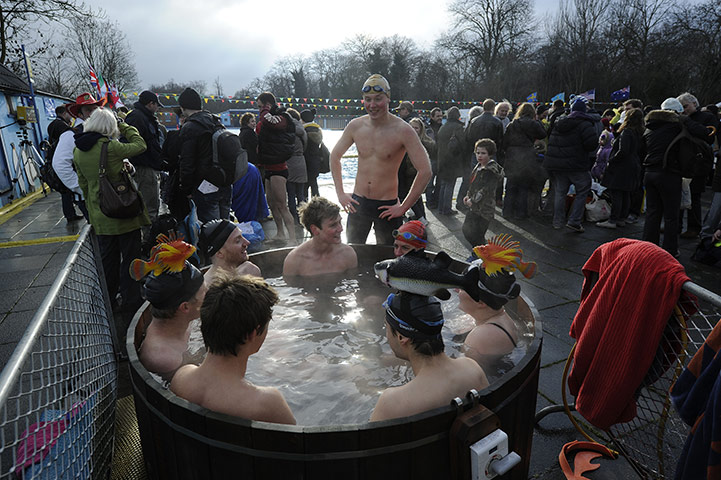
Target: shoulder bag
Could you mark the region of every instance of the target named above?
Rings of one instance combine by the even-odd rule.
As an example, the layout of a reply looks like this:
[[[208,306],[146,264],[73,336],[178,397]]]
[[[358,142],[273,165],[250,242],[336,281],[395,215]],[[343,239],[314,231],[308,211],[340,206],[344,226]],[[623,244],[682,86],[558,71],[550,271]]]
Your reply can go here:
[[[128,173],[125,169],[121,169],[119,182],[112,182],[107,175],[107,166],[108,146],[109,142],[102,142],[99,175],[99,202],[100,208],[103,214],[110,218],[117,218],[121,219],[132,218],[142,213],[144,206],[142,199]]]

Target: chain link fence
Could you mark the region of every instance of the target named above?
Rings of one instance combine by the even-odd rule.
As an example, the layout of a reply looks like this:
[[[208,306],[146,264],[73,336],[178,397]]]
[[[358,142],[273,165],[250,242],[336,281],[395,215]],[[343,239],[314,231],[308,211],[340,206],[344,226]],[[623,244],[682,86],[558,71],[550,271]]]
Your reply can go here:
[[[74,479],[107,478],[110,471],[113,447],[115,407],[117,392],[117,370],[112,313],[108,308],[96,238],[87,224],[82,231],[66,262],[0,376],[0,479]]]

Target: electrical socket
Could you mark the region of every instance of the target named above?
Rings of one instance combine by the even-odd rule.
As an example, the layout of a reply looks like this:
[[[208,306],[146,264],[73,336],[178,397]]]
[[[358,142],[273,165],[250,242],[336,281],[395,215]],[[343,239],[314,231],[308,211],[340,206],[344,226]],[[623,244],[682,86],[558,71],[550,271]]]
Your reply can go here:
[[[472,480],[485,480],[497,477],[496,473],[491,471],[489,467],[493,461],[498,461],[508,455],[508,435],[503,431],[498,429],[470,446],[471,466]]]

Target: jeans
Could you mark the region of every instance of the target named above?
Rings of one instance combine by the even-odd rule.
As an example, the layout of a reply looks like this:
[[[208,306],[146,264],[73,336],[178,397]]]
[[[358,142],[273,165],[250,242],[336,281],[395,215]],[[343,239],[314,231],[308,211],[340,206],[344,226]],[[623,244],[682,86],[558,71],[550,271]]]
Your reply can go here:
[[[307,200],[305,195],[306,185],[305,183],[291,182],[286,182],[286,189],[288,197],[288,208],[296,223],[299,223],[299,218],[297,208],[299,205]]]
[[[721,227],[721,192],[715,192],[713,195],[710,207],[706,214],[700,234],[701,238],[711,237],[715,231]],[[716,168],[721,168],[720,166]]]
[[[632,192],[613,189],[609,189],[609,193],[611,197],[612,204],[611,205],[610,222],[617,223],[620,221],[625,221],[629,214],[631,194]]]
[[[441,214],[448,214],[452,209],[452,198],[457,178],[452,180],[438,179],[438,212]]]
[[[646,191],[647,210],[642,239],[658,245],[660,238],[660,225],[663,217],[664,223],[664,236],[662,248],[673,255],[678,254],[678,242],[679,212],[681,200],[681,179],[680,175],[665,172],[647,171],[644,176],[644,183]]]
[[[130,265],[133,260],[141,256],[141,237],[140,228],[127,233],[118,235],[98,235],[98,241],[107,288],[111,303],[115,303],[116,294],[120,292],[122,320],[120,324],[116,321],[117,332],[121,340],[125,337],[125,333],[132,317],[143,302],[141,294],[141,283],[133,280],[129,275]]]
[[[469,187],[470,181],[470,175],[477,162],[475,155],[476,154],[472,154],[470,161],[466,165],[463,172],[462,181],[458,194],[456,202],[456,207],[458,210],[462,210],[466,208],[463,203],[463,199],[467,193]]]
[[[438,190],[437,182],[438,184],[437,175],[437,160],[431,160],[432,176],[425,190],[426,202],[429,208],[437,208],[437,188]]]
[[[215,192],[208,194],[204,194],[197,190],[194,191],[192,197],[197,209],[198,218],[203,224],[214,219],[229,219],[232,194],[232,186],[221,187]]]
[[[550,172],[555,192],[553,226],[558,227],[562,226],[566,217],[565,210],[566,197],[571,184],[575,186],[576,195],[569,213],[567,223],[571,225],[581,225],[585,211],[586,200],[591,188],[591,178],[590,171],[569,172],[563,171],[555,171]]]
[[[504,217],[508,218],[512,216],[516,218],[528,218],[528,206],[529,186],[514,180],[508,179],[506,183],[506,189],[502,212]]]

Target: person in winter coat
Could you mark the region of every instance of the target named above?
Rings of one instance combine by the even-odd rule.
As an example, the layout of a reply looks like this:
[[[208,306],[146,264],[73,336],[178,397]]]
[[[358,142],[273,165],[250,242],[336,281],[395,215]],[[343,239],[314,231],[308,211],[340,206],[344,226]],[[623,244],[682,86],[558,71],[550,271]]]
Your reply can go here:
[[[487,138],[495,142],[497,151],[496,160],[502,167],[504,163],[504,158],[501,158],[500,154],[503,150],[504,123],[493,114],[496,108],[496,102],[490,98],[486,98],[482,104],[483,112],[477,117],[470,121],[465,130],[465,142],[467,151],[473,155],[473,150],[478,139]],[[501,177],[496,193],[496,200],[498,205],[502,203],[503,187],[503,180]]]
[[[546,138],[546,131],[541,122],[535,119],[535,110],[531,103],[524,103],[518,110],[514,119],[510,123],[506,129],[503,141],[505,152],[504,172],[507,178],[505,198],[503,204],[503,217],[508,218],[513,217],[519,219],[529,218],[528,205],[529,193],[534,184],[535,179],[543,176],[542,168],[537,159],[534,141]]]
[[[405,155],[398,172],[399,198],[404,198],[410,190],[413,181],[417,172],[410,161],[409,157]],[[436,156],[436,143],[426,133],[426,127],[422,120],[418,117],[414,117],[408,122],[418,135],[429,157],[432,158]],[[411,208],[413,212],[415,219],[426,225],[428,222],[425,216],[425,209],[422,198],[419,198]]]
[[[303,125],[307,135],[307,145],[304,153],[308,180],[305,189],[306,198],[311,198],[307,195],[310,188],[310,196],[319,196],[319,190],[317,180],[320,173],[321,163],[321,147],[323,143],[323,137],[322,130],[319,124],[315,123],[316,108],[302,110],[300,114]]]
[[[462,229],[463,235],[472,247],[486,244],[485,235],[489,225],[494,216],[495,206],[495,193],[499,179],[503,177],[503,169],[494,159],[496,152],[496,143],[489,139],[479,139],[474,150],[478,162],[472,171],[468,192],[463,201],[469,209],[465,218]]]
[[[247,112],[241,116],[240,123],[240,130],[239,134],[241,145],[246,151],[248,155],[248,162],[258,167],[258,138],[255,130],[257,122],[256,117],[253,113]]]
[[[303,126],[299,112],[294,109],[290,108],[286,110],[293,120],[296,128],[295,148],[292,157],[287,161],[288,167],[288,178],[286,183],[286,187],[288,198],[288,208],[296,224],[301,225],[296,207],[307,200],[305,193],[308,180],[306,162],[304,154],[307,144],[307,134]]]
[[[679,212],[681,201],[681,176],[676,155],[670,150],[666,164],[664,164],[664,157],[672,141],[682,131],[681,122],[684,122],[690,134],[704,139],[708,133],[704,126],[679,113],[684,112],[681,104],[676,98],[668,98],[661,104],[661,110],[652,110],[645,118],[646,128],[642,137],[646,147],[644,183],[646,190],[647,210],[642,239],[659,245],[661,220],[664,220],[664,238],[661,247],[674,256],[678,257]]]
[[[466,158],[463,144],[464,134],[464,127],[460,120],[460,110],[456,107],[451,107],[446,111],[447,122],[439,129],[437,142],[438,152],[438,172],[437,176],[439,184],[438,203],[438,214],[443,215],[455,215],[458,211],[452,210],[452,198],[456,180],[462,173],[462,163]]]
[[[585,208],[586,198],[590,191],[591,183],[589,153],[595,150],[598,146],[598,135],[595,127],[596,119],[586,113],[586,100],[580,97],[573,103],[570,116],[560,118],[554,125],[549,141],[547,152],[544,159],[543,166],[549,173],[555,194],[554,205],[553,228],[558,229],[562,228],[566,216],[565,207],[565,200],[571,184],[575,186],[576,196],[570,210],[566,226],[573,231],[580,233],[584,231],[582,224]]]
[[[140,284],[132,280],[129,274],[130,265],[133,260],[141,256],[141,227],[151,224],[146,208],[134,217],[121,219],[108,217],[101,211],[99,193],[99,168],[102,144],[108,143],[107,156],[107,175],[111,182],[119,182],[122,169],[132,170],[132,165],[125,159],[142,153],[146,148],[146,144],[136,128],[118,121],[110,110],[101,108],[94,111],[84,124],[84,131],[76,136],[73,162],[77,172],[79,185],[83,192],[89,216],[89,221],[97,235],[108,292],[110,299],[114,304],[117,293],[121,296],[122,323],[117,325],[118,331],[124,334],[133,315],[142,303]],[[122,143],[117,139],[122,135],[129,143]]]
[[[610,217],[607,221],[596,222],[597,226],[611,229],[625,225],[625,220],[629,215],[631,196],[631,192],[636,190],[641,181],[641,160],[644,148],[642,135],[644,131],[643,112],[639,109],[632,109],[627,111],[623,122],[617,131],[618,135],[613,143],[607,166],[601,184],[607,187],[612,200]]]

